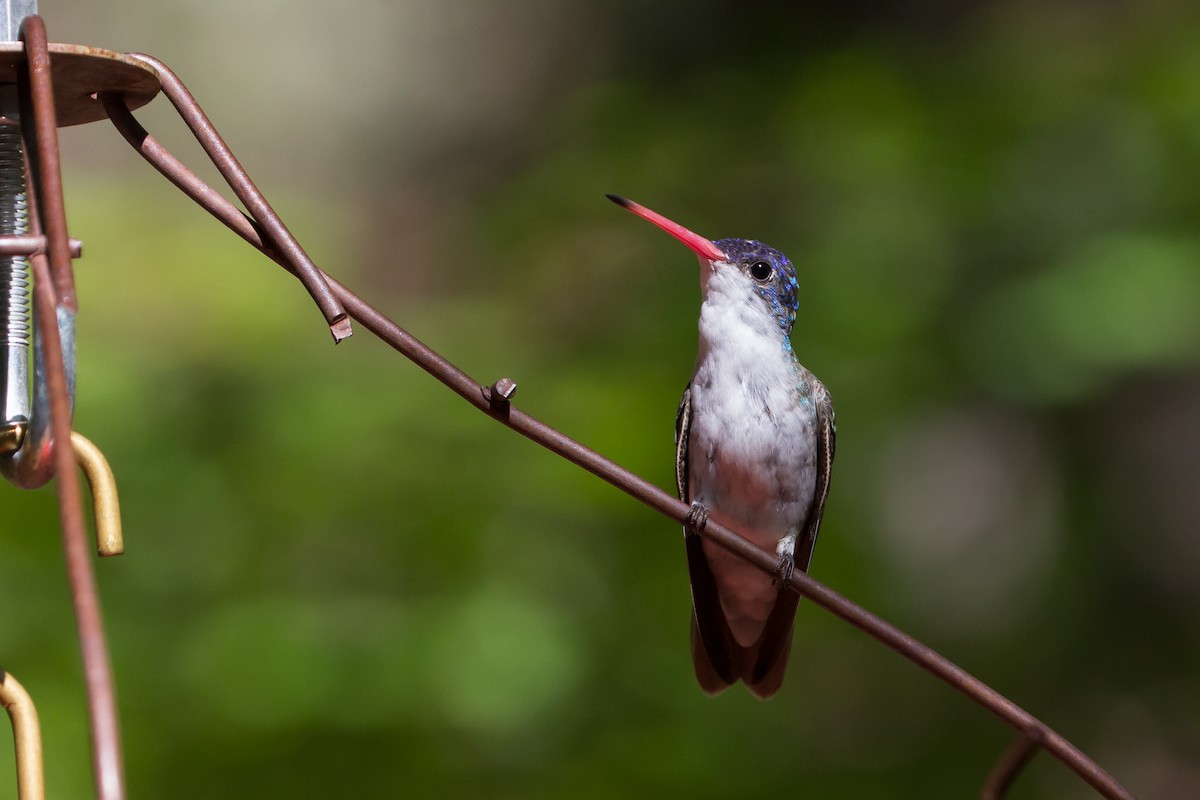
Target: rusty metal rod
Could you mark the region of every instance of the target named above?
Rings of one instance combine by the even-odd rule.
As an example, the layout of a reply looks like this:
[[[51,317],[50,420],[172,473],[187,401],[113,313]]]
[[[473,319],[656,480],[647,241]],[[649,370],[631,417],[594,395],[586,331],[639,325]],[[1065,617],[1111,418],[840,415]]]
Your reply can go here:
[[[490,388],[481,385],[329,275],[324,276],[352,318],[480,410],[537,443],[591,473],[682,525],[691,508],[652,484],[542,422],[509,405],[492,403]],[[901,654],[1019,730],[1036,729],[1043,735],[1046,749],[1109,800],[1132,800],[1133,795],[1075,746],[1007,698],[917,640],[798,570],[791,578],[791,586],[803,596]],[[135,150],[181,190],[259,250],[289,270],[294,269],[264,239],[258,227],[264,220],[249,221],[235,206],[204,183],[144,130],[118,96],[100,95],[111,120]],[[771,575],[776,571],[778,557],[754,546],[729,529],[710,521],[702,534]]]
[[[349,318],[337,296],[327,284],[324,273],[320,271],[258,189],[181,80],[161,61],[143,54],[128,54],[133,58],[146,64],[157,72],[165,94],[183,118],[198,141],[248,212],[262,226],[263,236],[273,249],[287,259],[290,271],[301,280],[329,324],[336,343],[352,335]]]
[[[21,235],[6,235],[0,236],[0,257],[23,256],[29,256],[48,252],[47,247],[47,237],[31,234],[23,234]],[[79,258],[82,253],[82,241],[72,238],[69,240],[69,251],[72,258]]]
[[[986,780],[980,794],[980,800],[1001,800],[1006,794],[1019,773],[1029,762],[1043,744],[1042,732],[1035,728],[1024,730],[1001,757]]]
[[[499,413],[491,406],[488,388],[479,384],[335,280],[330,282],[339,292],[350,314],[370,331],[414,362],[477,408],[682,525],[686,520],[691,507],[649,482],[518,409],[509,406],[506,413]],[[799,570],[791,576],[790,585],[802,596],[879,641],[949,685],[1018,730],[1035,730],[1043,737],[1044,747],[1108,800],[1133,800],[1133,795],[1082,751],[1028,712],[933,649]],[[778,556],[758,548],[731,530],[710,520],[701,534],[769,574],[776,573]]]
[[[21,24],[21,39],[26,48],[26,59],[18,64],[18,88],[22,131],[33,168],[32,175],[36,192],[33,199],[45,233],[51,272],[59,305],[74,311],[78,308],[71,263],[70,247],[63,195],[54,91],[51,79],[51,64],[44,24],[38,15],[30,15]]]
[[[49,58],[44,26],[39,16],[26,17],[21,30],[28,61],[27,75],[19,75],[18,86],[22,106],[32,110],[32,122],[23,119],[27,141],[37,153],[36,179],[29,181],[37,201],[30,204],[35,217],[41,217],[50,245],[49,266],[45,255],[32,256],[37,332],[43,344],[53,432],[56,482],[68,579],[70,585],[82,655],[89,712],[93,770],[99,800],[123,800],[125,795],[113,678],[83,514],[83,504],[71,441],[71,409],[56,310],[59,305],[73,313],[76,299],[70,273],[69,246],[63,202]]]
[[[73,448],[56,444],[54,448],[55,474],[64,551],[82,656],[89,714],[93,770],[99,800],[123,800],[125,794],[113,677],[82,507],[82,496],[75,468],[75,457]],[[51,401],[51,424],[55,443],[66,443],[71,441],[70,409],[58,329],[55,320],[54,292],[46,257],[38,255],[30,259],[34,275],[34,295],[38,332],[44,349],[46,375]]]

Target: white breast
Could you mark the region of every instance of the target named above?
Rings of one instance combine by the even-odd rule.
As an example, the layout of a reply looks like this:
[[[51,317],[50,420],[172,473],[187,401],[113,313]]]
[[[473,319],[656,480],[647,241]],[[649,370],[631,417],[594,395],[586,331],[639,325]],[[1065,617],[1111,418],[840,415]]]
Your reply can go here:
[[[815,410],[812,400],[797,390],[805,375],[784,342],[778,325],[755,295],[750,279],[731,267],[710,275],[700,316],[700,352],[691,387],[692,419],[689,443],[689,487],[692,499],[705,505],[713,517],[761,547],[790,555],[799,526],[803,525],[814,496],[816,467]],[[706,541],[705,548],[731,628],[739,642],[746,647],[756,641],[777,594],[769,576]]]

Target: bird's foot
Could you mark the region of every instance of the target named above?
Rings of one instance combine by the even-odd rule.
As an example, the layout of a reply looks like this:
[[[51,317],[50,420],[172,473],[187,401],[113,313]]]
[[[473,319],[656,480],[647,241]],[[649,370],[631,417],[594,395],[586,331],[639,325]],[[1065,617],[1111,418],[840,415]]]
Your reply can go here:
[[[792,556],[786,555],[780,555],[772,580],[772,585],[779,584],[789,584],[795,568],[795,562]]]
[[[698,502],[693,502],[684,523],[688,533],[699,536],[706,526],[709,514],[708,509],[702,504]]]

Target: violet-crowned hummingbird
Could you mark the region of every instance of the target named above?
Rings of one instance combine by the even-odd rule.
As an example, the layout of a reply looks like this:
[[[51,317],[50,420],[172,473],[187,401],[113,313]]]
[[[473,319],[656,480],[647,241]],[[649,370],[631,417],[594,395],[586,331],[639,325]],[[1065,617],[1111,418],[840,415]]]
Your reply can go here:
[[[788,658],[798,595],[786,584],[795,568],[808,569],[828,493],[835,446],[835,421],[830,396],[824,385],[796,359],[789,337],[798,310],[796,269],[782,253],[757,241],[734,238],[711,241],[632,201],[609,194],[609,199],[669,233],[696,253],[700,261],[702,302],[699,323],[699,350],[694,371],[679,405],[676,422],[676,481],[680,499],[693,505],[684,533],[693,601],[691,648],[696,677],[706,693],[717,694],[739,679],[759,698],[771,697],[781,685]],[[779,557],[777,572],[773,577],[697,534],[709,517]]]

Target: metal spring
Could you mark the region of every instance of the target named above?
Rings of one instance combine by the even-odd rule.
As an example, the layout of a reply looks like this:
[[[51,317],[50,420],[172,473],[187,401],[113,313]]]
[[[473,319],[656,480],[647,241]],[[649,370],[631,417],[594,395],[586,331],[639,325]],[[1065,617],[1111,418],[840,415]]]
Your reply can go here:
[[[23,234],[28,233],[28,212],[25,188],[25,173],[20,128],[12,125],[0,125],[0,235]],[[31,312],[30,303],[30,267],[27,258],[17,257],[0,258],[0,303],[4,304],[0,312],[0,346],[14,345],[28,348],[30,344]]]

